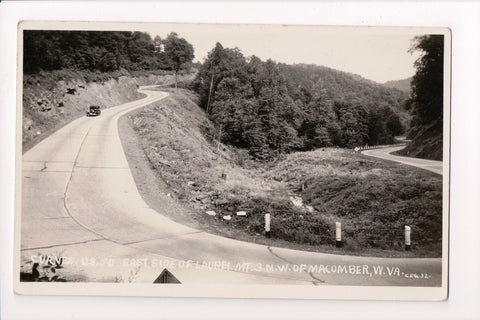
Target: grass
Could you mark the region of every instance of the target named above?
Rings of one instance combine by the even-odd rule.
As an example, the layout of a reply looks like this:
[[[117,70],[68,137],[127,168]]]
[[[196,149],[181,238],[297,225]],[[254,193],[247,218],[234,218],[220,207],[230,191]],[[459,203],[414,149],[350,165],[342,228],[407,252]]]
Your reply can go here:
[[[293,173],[289,168],[291,162],[301,164],[297,168],[300,179],[291,179],[291,186],[303,184],[304,188],[300,193],[304,202],[315,209],[313,216],[322,218],[330,226],[334,226],[334,222],[338,221],[342,223],[346,248],[354,251],[365,247],[385,249],[403,250],[403,232],[405,224],[411,227],[416,252],[425,255],[440,255],[442,234],[442,190],[441,177],[415,168],[390,163],[354,154],[348,150],[327,150],[309,153],[292,155],[290,159],[276,167],[276,171]]]
[[[220,144],[205,137],[202,128],[209,124],[204,112],[195,104],[196,96],[189,91],[168,89],[171,97],[130,114],[129,119],[153,168],[170,188],[172,195],[191,209],[191,218],[199,227],[221,235],[243,240],[307,250],[365,255],[437,257],[441,256],[442,214],[442,180],[440,176],[419,169],[367,157],[347,149],[327,148],[309,152],[300,152],[281,156],[270,162],[256,162],[250,159],[247,152]],[[412,226],[412,252],[404,252],[404,225]],[[342,222],[344,248],[335,248],[335,221]],[[270,213],[272,217],[270,240],[264,237],[264,213]],[[237,211],[247,211],[247,217],[236,216]],[[216,211],[216,216],[208,216],[205,211]],[[292,202],[295,197],[301,201]],[[231,216],[228,221],[223,216]]]

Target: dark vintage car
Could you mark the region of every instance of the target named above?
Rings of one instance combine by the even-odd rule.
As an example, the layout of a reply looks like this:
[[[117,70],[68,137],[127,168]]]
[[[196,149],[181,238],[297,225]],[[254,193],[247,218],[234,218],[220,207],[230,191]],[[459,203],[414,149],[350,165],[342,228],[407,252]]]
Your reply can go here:
[[[100,106],[89,106],[86,112],[86,116],[97,116],[101,114]]]

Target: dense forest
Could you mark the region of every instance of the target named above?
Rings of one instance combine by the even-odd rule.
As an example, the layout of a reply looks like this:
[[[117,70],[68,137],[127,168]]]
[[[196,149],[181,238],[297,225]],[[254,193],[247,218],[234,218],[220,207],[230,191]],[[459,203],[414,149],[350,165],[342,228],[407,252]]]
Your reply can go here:
[[[413,141],[406,148],[400,151],[400,154],[410,156],[439,160],[443,160],[443,138],[444,94],[444,35],[423,35],[415,38],[412,46],[411,51],[420,51],[421,55],[415,63],[416,73],[411,82],[412,91],[411,96],[406,105],[412,115],[411,127],[407,137]]]
[[[150,35],[142,32],[114,31],[109,32],[101,31],[60,31],[26,30],[24,34],[24,73],[36,73],[40,70],[54,70],[63,69],[108,72],[123,69],[131,71],[138,70],[178,70],[181,65],[193,60],[193,47],[188,57],[189,59],[178,61],[177,56],[172,56],[170,49],[177,43],[186,41],[173,32],[165,40],[157,36],[153,40]]]
[[[277,63],[271,60],[263,61],[257,57],[245,57],[238,48],[225,48],[218,42],[200,68],[193,85],[200,97],[200,103],[214,123],[214,127],[205,128],[211,136],[223,142],[237,147],[249,149],[252,155],[261,158],[279,153],[313,149],[328,146],[351,147],[367,144],[371,145],[392,143],[394,136],[403,133],[408,115],[404,109],[407,93],[395,89],[391,89],[354,75],[315,65],[289,65]]]

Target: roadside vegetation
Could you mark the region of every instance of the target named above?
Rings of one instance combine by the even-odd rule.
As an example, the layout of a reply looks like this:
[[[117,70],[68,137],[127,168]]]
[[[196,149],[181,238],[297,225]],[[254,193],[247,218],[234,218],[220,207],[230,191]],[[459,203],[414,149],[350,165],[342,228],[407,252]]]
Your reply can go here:
[[[444,98],[439,83],[443,51],[439,49],[444,39],[427,36],[418,38],[415,47],[426,54],[416,64],[417,74],[412,81],[411,100],[406,92],[384,86],[352,74],[314,65],[287,65],[270,60],[264,61],[255,56],[245,57],[238,48],[228,49],[217,43],[202,64],[192,65],[193,46],[173,32],[163,39],[142,32],[50,31],[29,30],[24,32],[23,151],[66,123],[83,115],[86,107],[91,104],[108,107],[140,98],[137,89],[139,85],[156,84],[171,92],[170,97],[129,114],[128,119],[153,170],[168,186],[170,195],[192,209],[190,219],[199,227],[228,237],[268,244],[313,250],[384,256],[441,257],[442,229],[442,176],[401,165],[373,159],[353,152],[351,148],[361,145],[388,144],[410,127],[409,136],[413,138],[412,146],[416,146],[429,157],[441,154],[441,113],[439,107]],[[412,252],[403,252],[403,229],[406,224],[412,228]],[[342,222],[344,247],[335,248],[335,224]],[[266,239],[264,233],[264,216],[267,212],[272,218],[270,238]],[[424,154],[407,150],[418,156]]]
[[[437,175],[401,165],[373,159],[354,152],[350,149],[332,148],[320,148],[314,151],[292,153],[280,155],[273,161],[259,161],[250,156],[248,151],[228,146],[214,139],[204,132],[208,122],[204,112],[196,104],[196,95],[186,90],[171,90],[169,98],[132,113],[128,117],[152,166],[171,190],[171,196],[176,198],[192,209],[192,219],[200,226],[214,226],[215,232],[222,235],[245,240],[320,251],[389,256],[422,256],[437,257],[441,256],[442,202],[441,177]],[[406,224],[412,227],[413,251],[405,254],[403,229]],[[335,224],[338,220],[343,225],[344,248],[335,248]],[[266,239],[264,233],[264,213],[270,213],[272,217],[271,239]],[[245,211],[247,216],[236,216],[238,211]],[[215,216],[207,215],[207,211],[215,212]]]

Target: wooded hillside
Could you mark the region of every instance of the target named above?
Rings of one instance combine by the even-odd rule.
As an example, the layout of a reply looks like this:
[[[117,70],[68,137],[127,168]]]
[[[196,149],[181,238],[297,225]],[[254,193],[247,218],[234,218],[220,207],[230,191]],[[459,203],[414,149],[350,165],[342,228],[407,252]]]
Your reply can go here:
[[[60,31],[24,30],[24,73],[34,73],[40,70],[56,70],[60,69],[83,70],[106,72],[118,70],[122,68],[128,70],[140,70],[173,69],[172,63],[166,53],[155,50],[155,44],[160,45],[162,40],[158,37],[153,41],[149,34],[141,32],[115,31],[108,32],[102,31]]]
[[[395,88],[402,91],[410,93],[411,89],[411,85],[412,77],[410,77],[405,79],[399,80],[393,80],[383,83],[384,86],[391,88]]]
[[[443,160],[443,132],[444,98],[444,35],[427,35],[417,37],[410,51],[420,51],[423,55],[414,63],[417,70],[412,80],[412,93],[407,105],[413,115],[411,127],[407,137],[413,141],[406,148],[400,151],[400,154],[409,156],[439,160]]]
[[[268,157],[277,153],[307,150],[328,146],[351,147],[367,144],[371,145],[392,143],[394,136],[403,133],[408,116],[403,107],[408,94],[398,90],[388,88],[358,76],[323,67],[311,65],[287,65],[277,63],[271,60],[263,61],[257,57],[245,57],[239,49],[227,49],[218,43],[200,68],[193,86],[200,96],[200,105],[205,109],[216,127],[205,128],[211,136],[225,143],[248,149],[256,157]]]

